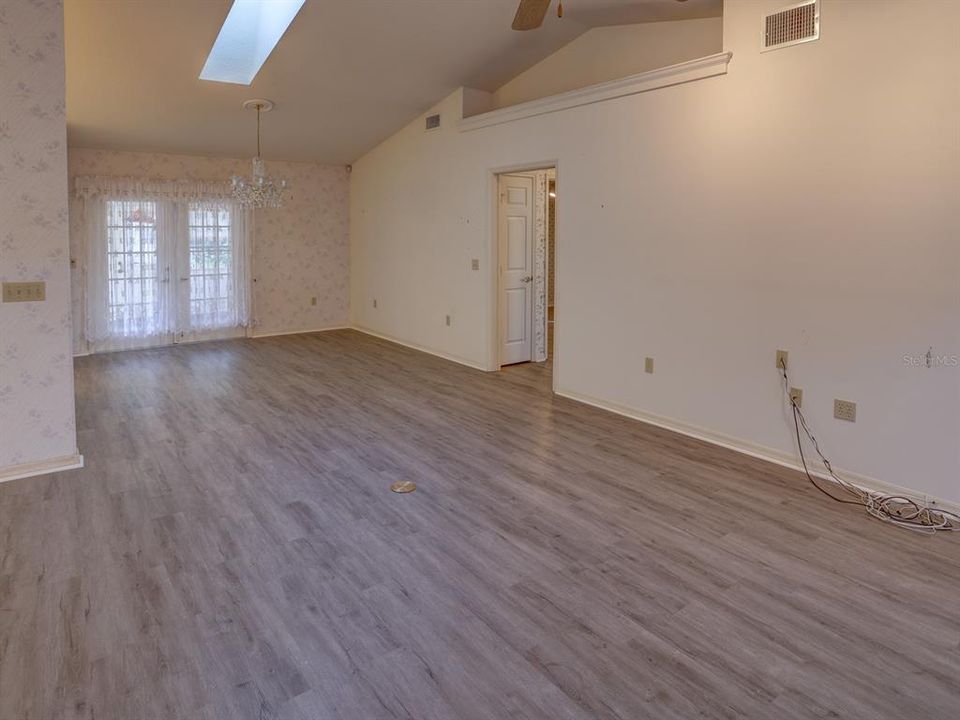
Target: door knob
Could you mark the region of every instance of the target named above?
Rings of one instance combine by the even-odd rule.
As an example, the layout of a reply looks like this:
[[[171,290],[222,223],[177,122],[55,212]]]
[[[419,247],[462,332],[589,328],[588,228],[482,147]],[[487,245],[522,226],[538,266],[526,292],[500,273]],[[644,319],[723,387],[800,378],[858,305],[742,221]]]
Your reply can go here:
[[[528,275],[524,277],[523,277],[521,281],[525,283],[529,283],[533,281],[533,277],[532,275]]]

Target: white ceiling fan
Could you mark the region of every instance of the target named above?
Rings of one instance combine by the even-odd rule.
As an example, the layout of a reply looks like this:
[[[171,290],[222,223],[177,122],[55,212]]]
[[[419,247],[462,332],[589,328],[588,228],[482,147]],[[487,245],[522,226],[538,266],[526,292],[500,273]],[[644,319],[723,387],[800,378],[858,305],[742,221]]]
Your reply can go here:
[[[514,19],[512,25],[513,30],[523,31],[535,29],[541,26],[552,0],[520,0],[518,8]],[[557,7],[557,13],[558,17],[563,17],[563,0],[558,0]],[[684,2],[687,0],[675,0],[678,2]]]

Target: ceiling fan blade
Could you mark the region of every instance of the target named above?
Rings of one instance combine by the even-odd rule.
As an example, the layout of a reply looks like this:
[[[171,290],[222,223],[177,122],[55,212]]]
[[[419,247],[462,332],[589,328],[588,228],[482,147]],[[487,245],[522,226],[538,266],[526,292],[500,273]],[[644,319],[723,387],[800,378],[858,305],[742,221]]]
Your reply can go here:
[[[512,24],[512,29],[522,31],[534,29],[540,27],[543,21],[550,4],[550,0],[520,0],[516,15]]]

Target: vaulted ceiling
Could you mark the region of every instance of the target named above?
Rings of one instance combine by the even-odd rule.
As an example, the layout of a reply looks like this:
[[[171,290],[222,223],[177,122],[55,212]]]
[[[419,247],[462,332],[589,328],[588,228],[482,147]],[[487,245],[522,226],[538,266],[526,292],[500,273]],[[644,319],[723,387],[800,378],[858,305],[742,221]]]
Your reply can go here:
[[[66,0],[67,106],[69,144],[73,146],[240,157],[254,153],[255,119],[240,107],[246,98],[270,98],[277,109],[262,119],[265,158],[347,164],[357,158],[460,85],[493,90],[592,27],[720,15],[723,0],[565,0],[562,20],[551,11],[540,30],[520,33],[509,29],[518,0],[308,0],[250,87],[202,81],[197,78],[231,4],[231,0]]]

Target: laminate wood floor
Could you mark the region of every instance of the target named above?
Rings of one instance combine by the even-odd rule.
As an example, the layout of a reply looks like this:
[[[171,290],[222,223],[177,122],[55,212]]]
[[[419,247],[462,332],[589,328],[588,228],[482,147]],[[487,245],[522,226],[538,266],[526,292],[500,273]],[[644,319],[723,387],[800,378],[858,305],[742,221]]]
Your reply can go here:
[[[853,507],[834,504],[808,486],[799,474],[550,395],[548,367],[531,364],[488,375],[351,331],[224,342],[87,357],[76,360],[80,441],[86,469],[0,485],[0,717],[6,719],[285,719],[550,720],[736,718],[837,718],[943,720],[960,714],[960,537],[923,537],[883,525]],[[420,488],[407,496],[387,491],[395,479],[414,479]]]

